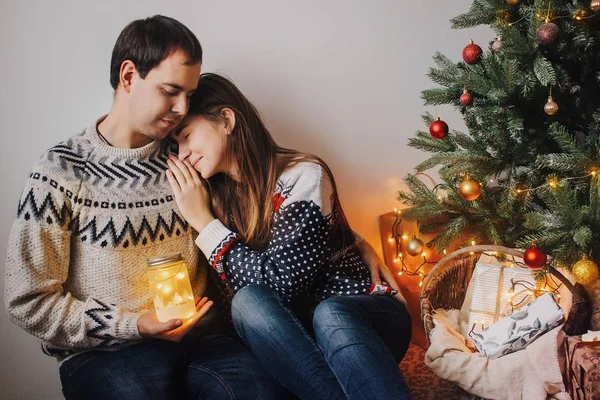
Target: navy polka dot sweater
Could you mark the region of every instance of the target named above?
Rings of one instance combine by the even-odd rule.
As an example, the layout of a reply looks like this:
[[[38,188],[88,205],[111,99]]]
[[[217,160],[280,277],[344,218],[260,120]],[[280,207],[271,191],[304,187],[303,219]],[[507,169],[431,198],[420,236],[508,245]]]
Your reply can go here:
[[[316,163],[302,162],[286,170],[280,177],[273,198],[273,216],[272,239],[264,251],[251,250],[241,241],[238,234],[230,230],[217,219],[212,222],[197,236],[196,243],[206,256],[210,264],[235,291],[249,284],[264,284],[275,290],[285,304],[318,302],[325,298],[336,295],[352,295],[373,293],[369,271],[362,259],[356,243],[342,249],[339,239],[330,235],[336,235],[335,224],[335,207],[331,182],[325,171]]]

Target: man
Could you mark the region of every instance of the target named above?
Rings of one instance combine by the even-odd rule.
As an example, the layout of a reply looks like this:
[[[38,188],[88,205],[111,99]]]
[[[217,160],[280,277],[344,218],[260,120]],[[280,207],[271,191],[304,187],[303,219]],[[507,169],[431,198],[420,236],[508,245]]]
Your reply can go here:
[[[41,340],[44,351],[60,360],[60,378],[66,399],[82,398],[125,399],[194,397],[262,399],[281,398],[282,390],[262,368],[254,357],[223,324],[213,303],[219,296],[205,261],[194,244],[195,233],[179,214],[165,175],[167,156],[175,150],[171,141],[162,141],[187,113],[189,96],[196,88],[201,69],[202,49],[195,35],[178,21],[163,15],[131,22],[121,33],[114,46],[110,70],[110,80],[115,93],[109,114],[96,121],[82,132],[48,150],[33,168],[21,197],[16,220],[11,231],[6,268],[5,300],[11,320]],[[197,313],[185,321],[176,319],[162,323],[156,319],[145,273],[147,257],[181,252],[188,264],[194,293],[209,296],[197,300]]]

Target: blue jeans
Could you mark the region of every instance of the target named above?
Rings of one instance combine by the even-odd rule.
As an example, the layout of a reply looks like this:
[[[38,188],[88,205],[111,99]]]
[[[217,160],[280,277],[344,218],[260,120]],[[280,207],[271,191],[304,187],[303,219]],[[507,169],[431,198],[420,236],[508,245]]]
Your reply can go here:
[[[283,305],[276,294],[268,287],[261,285],[249,285],[237,292],[233,299],[232,312],[234,325],[239,334],[267,370],[284,386],[301,399],[411,399],[410,392],[398,367],[409,345],[411,333],[410,317],[404,305],[390,296],[371,296],[365,295],[332,297],[321,302],[312,313],[312,326],[305,327],[294,312]]]
[[[148,340],[136,345],[116,351],[92,351],[81,354],[65,361],[60,368],[60,376],[64,395],[67,400],[76,399],[216,399],[284,399],[287,392],[263,369],[254,356],[233,334],[213,334],[178,343],[159,340]]]

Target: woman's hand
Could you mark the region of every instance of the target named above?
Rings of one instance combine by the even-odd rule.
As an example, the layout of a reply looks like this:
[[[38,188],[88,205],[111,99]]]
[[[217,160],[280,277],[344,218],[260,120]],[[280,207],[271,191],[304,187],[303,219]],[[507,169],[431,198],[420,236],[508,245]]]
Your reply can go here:
[[[153,338],[177,342],[183,339],[189,332],[208,311],[213,304],[207,297],[200,298],[196,296],[195,300],[196,306],[196,312],[191,317],[184,320],[178,319],[174,319],[164,322],[159,321],[154,310],[146,312],[139,317],[137,322],[138,330],[141,336],[145,338]]]
[[[166,173],[179,209],[186,221],[198,232],[202,231],[209,223],[215,219],[210,210],[210,197],[204,180],[187,160],[182,162],[177,157],[170,155],[167,161],[169,168]]]
[[[358,244],[363,260],[368,267],[371,274],[372,283],[381,285],[385,282],[393,289],[397,292],[394,296],[395,298],[406,305],[408,304],[400,291],[400,288],[395,279],[392,273],[370,244],[365,240],[364,240]]]

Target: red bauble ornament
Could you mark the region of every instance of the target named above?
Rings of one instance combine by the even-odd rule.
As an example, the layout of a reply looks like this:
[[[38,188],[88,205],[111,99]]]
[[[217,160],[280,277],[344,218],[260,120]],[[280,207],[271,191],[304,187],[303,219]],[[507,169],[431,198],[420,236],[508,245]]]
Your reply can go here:
[[[464,107],[468,106],[472,104],[472,96],[468,91],[467,89],[464,89],[463,93],[460,97],[460,102]]]
[[[464,62],[468,64],[474,64],[478,63],[481,59],[483,54],[481,47],[476,44],[470,39],[470,43],[463,50],[462,54]]]
[[[449,128],[447,124],[438,117],[430,126],[429,128],[430,134],[433,138],[440,139],[445,138],[448,134]]]
[[[539,249],[537,247],[534,242],[524,253],[524,264],[531,269],[540,269],[546,264],[547,258],[545,254]]]

